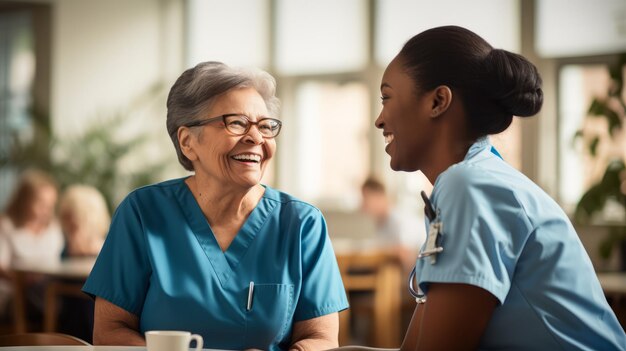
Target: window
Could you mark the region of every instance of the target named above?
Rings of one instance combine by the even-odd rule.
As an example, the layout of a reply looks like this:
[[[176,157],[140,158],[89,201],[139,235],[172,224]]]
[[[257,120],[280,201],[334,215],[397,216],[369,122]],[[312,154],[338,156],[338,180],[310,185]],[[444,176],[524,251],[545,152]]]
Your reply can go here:
[[[276,67],[279,72],[286,75],[314,73],[332,73],[359,70],[364,68],[367,63],[367,25],[366,2],[361,0],[318,0],[314,1],[302,0],[277,0],[277,19],[275,35],[276,43]]]
[[[16,138],[23,142],[28,142],[32,140],[35,132],[31,115],[31,89],[34,81],[35,67],[34,45],[30,14],[26,12],[0,13],[0,150],[0,208],[3,208],[14,184],[16,166],[12,157],[14,142]]]
[[[559,85],[560,89],[559,104],[559,149],[560,153],[559,166],[560,173],[559,192],[561,203],[567,211],[572,212],[584,192],[602,177],[609,161],[616,157],[624,157],[624,130],[619,130],[613,139],[622,140],[614,143],[608,135],[606,118],[586,118],[593,99],[606,97],[610,79],[607,64],[569,64],[562,67],[559,73]],[[596,157],[591,157],[587,149],[590,139],[595,134],[600,134]],[[577,137],[579,130],[583,134]]]
[[[622,0],[538,0],[536,9],[537,13],[536,45],[538,53],[544,57],[566,57],[624,52],[626,46],[626,2]]]
[[[454,24],[465,27],[479,34],[495,47],[506,49],[515,52],[519,52],[520,46],[520,34],[519,25],[520,21],[519,0],[480,0],[468,1],[446,0],[433,1],[397,0],[392,1],[384,0],[376,0],[376,29],[374,34],[376,41],[376,62],[383,66],[389,63],[401,48],[404,43],[414,35],[431,27]]]
[[[186,66],[190,67],[200,62],[209,61],[220,61],[233,66],[251,66],[267,68],[269,64],[269,21],[268,12],[269,0],[231,0],[227,1],[215,0],[189,0],[187,8],[187,35],[186,39],[187,59]]]
[[[479,0],[469,3],[447,0],[434,3],[421,0],[344,0],[340,1],[328,0],[237,0],[226,3],[216,0],[190,0],[187,13],[189,38],[187,44],[188,66],[209,59],[221,60],[230,65],[258,66],[269,70],[277,79],[277,93],[282,102],[283,131],[278,139],[277,154],[264,182],[327,209],[352,210],[357,208],[360,198],[360,185],[368,174],[374,173],[386,183],[400,206],[422,211],[416,207],[420,189],[430,190],[430,186],[423,175],[394,172],[389,168],[389,156],[385,153],[382,134],[374,129],[373,122],[380,110],[378,98],[380,79],[386,66],[408,38],[429,27],[447,24],[457,24],[476,31],[495,46],[518,52],[520,47],[520,0]],[[519,127],[515,124],[503,135],[492,139],[507,161],[519,168],[521,155]]]
[[[298,138],[290,144],[294,147],[284,151],[281,166],[284,175],[281,186],[307,200],[330,207],[337,205],[355,208],[360,196],[360,186],[369,172],[369,131],[372,126],[369,122],[369,96],[366,84],[355,82],[343,84],[330,81],[307,80],[298,85],[294,102],[296,118],[290,118],[289,123],[293,125],[288,132]]]

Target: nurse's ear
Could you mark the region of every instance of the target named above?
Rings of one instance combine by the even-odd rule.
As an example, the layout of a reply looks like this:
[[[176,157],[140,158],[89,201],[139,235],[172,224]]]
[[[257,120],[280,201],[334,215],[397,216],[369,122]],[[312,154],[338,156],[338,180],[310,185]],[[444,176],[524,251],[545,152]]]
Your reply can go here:
[[[194,140],[194,136],[193,136],[190,128],[186,127],[180,127],[177,132],[178,142],[182,153],[192,162],[197,160],[198,156],[195,151],[192,145],[192,141]]]
[[[448,110],[451,104],[452,100],[452,91],[448,86],[442,85],[437,87],[431,91],[431,107],[430,114],[431,118],[436,118],[440,116]]]

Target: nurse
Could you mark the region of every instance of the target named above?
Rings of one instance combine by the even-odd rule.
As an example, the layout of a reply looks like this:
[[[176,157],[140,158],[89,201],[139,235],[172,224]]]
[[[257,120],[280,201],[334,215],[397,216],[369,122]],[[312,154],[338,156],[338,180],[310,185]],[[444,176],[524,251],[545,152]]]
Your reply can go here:
[[[94,344],[145,345],[143,333],[148,330],[184,330],[204,336],[204,347],[221,349],[308,350],[329,349],[338,345],[338,312],[349,307],[322,214],[318,209],[289,195],[259,183],[276,150],[275,138],[281,131],[274,79],[266,72],[235,69],[219,62],[205,62],[185,71],[171,88],[167,103],[167,128],[180,162],[193,175],[137,189],[127,196],[115,212],[107,239],[83,290],[96,297]]]
[[[486,136],[504,131],[511,124],[513,116],[532,116],[540,110],[543,100],[540,77],[534,65],[520,55],[494,48],[473,32],[459,27],[447,26],[427,30],[410,39],[386,69],[381,83],[382,110],[375,123],[384,136],[392,170],[409,172],[422,171],[434,186],[430,199],[433,217],[428,222],[429,234],[422,251],[433,253],[416,261],[416,281],[426,297],[417,305],[401,350],[626,350],[626,336],[606,300],[589,258],[566,214],[544,191],[500,157]]]

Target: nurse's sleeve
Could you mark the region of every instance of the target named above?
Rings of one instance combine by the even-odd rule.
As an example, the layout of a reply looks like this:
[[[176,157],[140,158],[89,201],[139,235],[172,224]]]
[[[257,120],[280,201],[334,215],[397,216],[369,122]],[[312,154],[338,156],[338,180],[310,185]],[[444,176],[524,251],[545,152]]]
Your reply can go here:
[[[326,223],[320,212],[316,210],[308,215],[303,221],[301,228],[301,243],[302,285],[294,316],[295,321],[301,321],[341,311],[348,308],[347,298],[331,243],[327,233]]]
[[[137,201],[130,195],[119,206],[113,218],[106,240],[93,268],[82,290],[92,296],[97,296],[114,304],[135,315],[140,316],[148,287],[151,274],[151,268],[146,250],[146,243]]]
[[[428,257],[418,260],[420,286],[424,291],[428,291],[428,283],[438,282],[443,283],[463,283],[476,286],[488,291],[503,303],[509,291],[516,264],[524,248],[525,242],[532,230],[524,209],[515,196],[514,189],[504,186],[489,174],[479,168],[469,168],[455,167],[448,170],[440,183],[436,183],[433,193],[433,202],[437,211],[437,220],[443,223],[443,236],[441,242],[444,252],[438,253],[436,264],[431,264]]]

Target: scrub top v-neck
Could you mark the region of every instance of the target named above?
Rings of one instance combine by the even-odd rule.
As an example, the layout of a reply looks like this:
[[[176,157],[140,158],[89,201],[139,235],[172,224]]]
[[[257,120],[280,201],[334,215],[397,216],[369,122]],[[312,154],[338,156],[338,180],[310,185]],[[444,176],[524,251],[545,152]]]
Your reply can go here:
[[[293,323],[340,311],[349,307],[323,217],[315,207],[269,187],[226,251],[222,251],[196,200],[182,178],[145,187],[132,192],[119,206],[113,219],[107,240],[83,289],[87,293],[100,297],[140,317],[140,332],[159,329],[185,330],[203,335],[205,347],[228,349],[255,348],[277,350],[289,348]],[[255,286],[249,295],[251,281]]]

